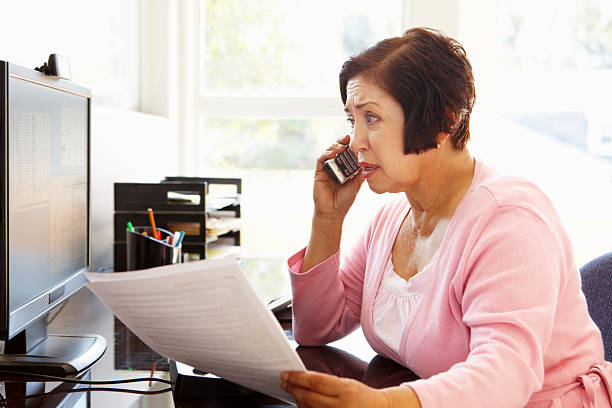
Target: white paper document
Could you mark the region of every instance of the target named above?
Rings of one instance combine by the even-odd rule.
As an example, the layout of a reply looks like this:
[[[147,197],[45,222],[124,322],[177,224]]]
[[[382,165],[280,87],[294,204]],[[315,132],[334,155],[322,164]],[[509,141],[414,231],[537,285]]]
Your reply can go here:
[[[161,355],[218,376],[230,381],[287,402],[295,403],[293,397],[280,388],[280,373],[285,370],[300,371],[306,370],[301,360],[287,339],[280,325],[264,303],[259,299],[241,270],[236,260],[229,258],[220,258],[166,266],[139,271],[115,273],[85,273],[89,281],[88,286],[117,317],[145,343]]]

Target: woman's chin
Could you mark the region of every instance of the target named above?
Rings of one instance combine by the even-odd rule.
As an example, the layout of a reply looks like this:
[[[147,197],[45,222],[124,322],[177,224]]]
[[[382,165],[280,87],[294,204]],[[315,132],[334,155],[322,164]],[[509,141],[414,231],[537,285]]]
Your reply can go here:
[[[366,181],[370,190],[377,194],[382,194],[387,192],[387,190],[383,188],[380,184],[381,183],[377,183],[371,179],[366,179]]]

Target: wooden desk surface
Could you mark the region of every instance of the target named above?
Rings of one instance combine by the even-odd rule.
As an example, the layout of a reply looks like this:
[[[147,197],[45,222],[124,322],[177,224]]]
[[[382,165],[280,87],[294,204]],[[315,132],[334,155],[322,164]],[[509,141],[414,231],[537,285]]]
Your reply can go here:
[[[87,379],[101,380],[149,377],[152,362],[157,361],[156,377],[169,378],[167,370],[167,362],[149,349],[117,320],[107,308],[87,289],[83,289],[66,303],[62,310],[56,309],[50,315],[49,333],[69,333],[73,334],[96,333],[106,338],[108,346],[102,358],[83,376]],[[88,392],[69,392],[72,387],[66,384],[0,380],[0,394],[10,397],[6,402],[0,401],[0,406],[17,407],[84,407],[141,408],[174,407],[181,408],[205,406],[209,407],[246,406],[272,407],[286,405],[267,397],[259,395],[211,401],[193,400],[175,400],[170,392],[154,395],[141,395],[124,393],[96,391]],[[359,329],[345,338],[324,347],[295,347],[307,368],[359,380],[373,387],[381,388],[416,379],[415,375],[407,369],[389,360],[379,356],[371,349]],[[243,269],[259,294],[265,302],[287,292],[290,288],[283,261],[250,259],[244,263]],[[151,388],[147,382],[108,386],[110,387],[144,390],[168,388],[168,384],[158,383]],[[45,396],[26,399],[22,396],[53,392]]]

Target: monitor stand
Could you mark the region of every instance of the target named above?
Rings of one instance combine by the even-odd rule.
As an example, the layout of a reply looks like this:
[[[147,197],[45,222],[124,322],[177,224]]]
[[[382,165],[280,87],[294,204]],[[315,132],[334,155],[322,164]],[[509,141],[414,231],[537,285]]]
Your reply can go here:
[[[101,336],[96,334],[74,335],[51,334],[47,335],[46,321],[43,317],[5,343],[4,353],[0,355],[0,371],[7,370],[42,374],[63,376],[69,374],[75,374],[86,369],[92,365],[102,356],[106,349],[106,340]]]

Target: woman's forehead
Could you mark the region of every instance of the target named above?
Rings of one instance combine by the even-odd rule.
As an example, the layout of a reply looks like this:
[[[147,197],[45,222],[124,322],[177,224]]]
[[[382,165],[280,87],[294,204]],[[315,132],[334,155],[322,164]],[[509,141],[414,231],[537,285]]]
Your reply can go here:
[[[346,86],[347,96],[346,104],[345,106],[346,110],[351,109],[360,109],[367,105],[373,104],[380,105],[387,103],[394,98],[372,81],[362,76],[355,76],[348,81]]]

